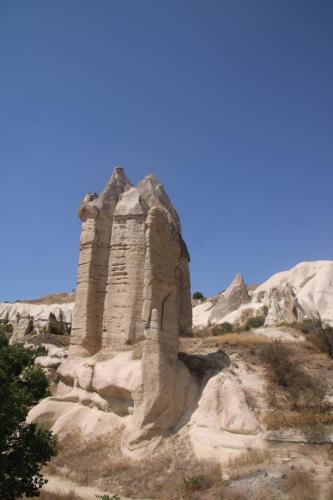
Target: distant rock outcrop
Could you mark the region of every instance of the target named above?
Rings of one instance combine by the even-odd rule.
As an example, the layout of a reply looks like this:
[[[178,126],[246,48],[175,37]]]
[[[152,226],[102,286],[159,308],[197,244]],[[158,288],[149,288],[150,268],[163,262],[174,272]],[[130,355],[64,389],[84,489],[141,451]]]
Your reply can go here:
[[[6,323],[8,322],[13,324],[13,334],[11,342],[24,342],[26,335],[33,333],[42,333],[46,332],[58,334],[65,334],[70,332],[72,321],[72,314],[74,307],[74,303],[69,302],[60,304],[56,303],[49,304],[43,303],[17,302],[15,303],[0,303],[0,323]]]
[[[263,284],[258,286],[252,291],[250,298],[241,276],[237,275],[234,281],[220,296],[216,304],[210,299],[193,308],[193,326],[199,328],[207,326],[210,322],[217,324],[224,322],[228,322],[238,327],[242,327],[250,317],[265,316],[265,326],[283,323],[289,324],[307,319],[313,319],[320,320],[323,325],[333,326],[333,261],[316,261],[314,262],[304,262],[299,264],[287,271],[275,274]]]
[[[237,274],[232,282],[226,290],[220,294],[216,304],[211,311],[209,318],[209,322],[216,323],[223,319],[226,315],[239,308],[240,306],[250,302],[250,298],[243,278],[240,274]]]
[[[266,320],[266,324],[272,324],[282,322],[290,323],[294,321],[300,321],[307,318],[320,320],[323,324],[333,326],[333,261],[316,261],[312,262],[304,262],[297,265],[288,271],[277,273],[256,289],[251,301],[266,304],[268,308],[268,314]]]

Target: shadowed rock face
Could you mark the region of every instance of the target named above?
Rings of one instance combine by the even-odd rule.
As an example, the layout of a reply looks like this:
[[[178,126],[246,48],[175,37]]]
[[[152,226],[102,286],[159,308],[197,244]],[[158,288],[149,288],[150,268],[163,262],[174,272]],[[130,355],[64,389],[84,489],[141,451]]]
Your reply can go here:
[[[78,212],[82,222],[78,276],[71,342],[71,355],[83,357],[100,352],[130,350],[132,345],[144,339],[149,330],[152,310],[156,309],[165,323],[168,319],[164,312],[170,309],[166,301],[173,302],[172,313],[172,328],[177,338],[180,332],[185,335],[190,332],[192,323],[192,314],[188,265],[189,256],[181,235],[181,229],[178,216],[162,186],[154,176],[147,176],[137,187],[133,187],[125,175],[122,168],[117,167],[101,195],[89,193],[84,197]]]

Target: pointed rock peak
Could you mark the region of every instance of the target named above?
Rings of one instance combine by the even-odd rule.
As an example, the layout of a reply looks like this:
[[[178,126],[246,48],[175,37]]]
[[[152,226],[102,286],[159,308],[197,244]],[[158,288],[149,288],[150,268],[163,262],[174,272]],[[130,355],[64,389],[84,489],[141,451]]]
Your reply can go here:
[[[239,294],[243,297],[243,299],[249,298],[246,285],[242,276],[238,272],[235,277],[223,294],[226,297],[230,295]]]
[[[246,287],[246,285],[242,275],[239,273],[237,273],[234,278],[230,285],[229,286],[237,285],[238,286],[242,286]]]
[[[115,209],[114,214],[115,216],[120,215],[144,215],[148,213],[149,208],[145,201],[141,198],[139,191],[135,187],[131,187],[122,193],[118,202]]]
[[[154,175],[149,175],[144,178],[138,185],[137,187],[142,196],[146,199],[150,206],[154,206],[162,202],[162,198],[169,205],[171,205],[169,198],[164,189],[162,185]]]
[[[180,234],[181,232],[181,228],[179,219],[178,215],[169,198],[163,186],[154,175],[148,175],[138,184],[137,188],[140,193],[142,197],[150,208],[157,206],[161,206],[165,208],[171,216]]]
[[[244,280],[241,274],[237,273],[230,285],[226,289],[223,294],[225,296],[231,293],[234,293],[235,290],[239,290],[239,292],[246,296],[248,295],[247,288]]]
[[[100,196],[108,198],[113,197],[119,197],[120,193],[133,186],[125,175],[123,167],[119,166],[114,168],[112,175],[103,190]]]

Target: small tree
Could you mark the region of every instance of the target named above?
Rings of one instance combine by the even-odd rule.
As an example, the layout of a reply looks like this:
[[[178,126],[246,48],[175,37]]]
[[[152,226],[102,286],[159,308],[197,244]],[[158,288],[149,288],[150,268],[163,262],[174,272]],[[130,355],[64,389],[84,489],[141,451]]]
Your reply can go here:
[[[193,293],[192,298],[195,300],[205,300],[205,298],[203,294],[201,292],[197,291],[198,292]]]
[[[41,469],[51,458],[56,452],[54,439],[49,431],[38,429],[36,425],[26,423],[26,417],[31,405],[36,404],[39,399],[47,395],[47,379],[42,369],[33,365],[37,352],[31,349],[27,349],[20,345],[9,346],[6,334],[1,329],[0,334],[0,498],[4,500],[14,500],[25,495],[30,497],[39,495],[39,489],[48,481],[41,475]]]

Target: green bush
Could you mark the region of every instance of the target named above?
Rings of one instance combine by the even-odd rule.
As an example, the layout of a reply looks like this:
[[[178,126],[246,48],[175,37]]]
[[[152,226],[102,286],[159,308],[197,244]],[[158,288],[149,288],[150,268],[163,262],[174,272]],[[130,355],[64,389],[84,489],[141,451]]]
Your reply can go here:
[[[265,321],[265,317],[263,316],[256,316],[258,317],[254,317],[247,320],[245,324],[245,330],[248,331],[253,328],[258,328],[264,325]]]
[[[31,406],[47,394],[47,382],[46,377],[42,369],[33,365],[38,351],[27,349],[20,345],[9,346],[8,341],[2,332],[0,348],[0,499],[5,500],[14,500],[23,496],[24,494],[28,497],[37,496],[39,490],[46,482],[41,473],[42,468],[56,452],[54,439],[49,431],[38,429],[36,425],[26,423],[26,417]]]
[[[48,388],[48,381],[42,368],[39,366],[32,365],[25,368],[22,373],[21,378],[31,397],[31,403],[35,404],[42,398],[50,395]]]
[[[224,322],[224,323],[217,325],[212,328],[212,332],[214,336],[219,336],[227,333],[231,333],[234,331],[233,326],[233,325],[227,322]]]
[[[8,322],[3,325],[2,324],[2,329],[5,333],[12,334],[13,332],[13,324]]]
[[[1,324],[0,327],[0,347],[7,345],[8,345],[8,342],[13,330],[13,326],[11,323],[7,323],[5,324]]]
[[[205,299],[204,295],[200,292],[196,291],[198,292],[193,293],[192,298],[195,300],[205,300]]]

